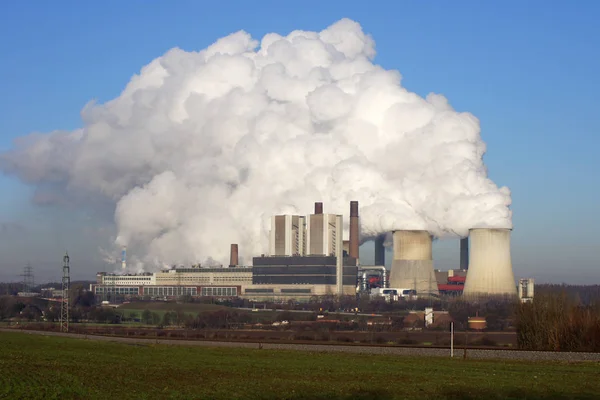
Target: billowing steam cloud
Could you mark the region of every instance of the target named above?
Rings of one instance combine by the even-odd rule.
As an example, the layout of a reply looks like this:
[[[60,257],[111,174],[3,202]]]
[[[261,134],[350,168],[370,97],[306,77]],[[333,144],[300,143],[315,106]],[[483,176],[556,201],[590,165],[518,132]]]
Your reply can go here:
[[[324,201],[326,212],[347,214],[350,199],[361,202],[361,227],[363,239],[394,229],[427,229],[437,236],[464,234],[472,227],[511,227],[510,190],[497,187],[488,177],[482,160],[485,150],[478,121],[472,114],[455,112],[444,97],[433,93],[423,98],[402,88],[400,74],[373,64],[374,42],[355,21],[343,19],[321,32],[294,31],[287,36],[268,34],[259,43],[242,31],[229,35],[199,53],[173,49],[144,67],[117,98],[102,105],[89,104],[82,110],[83,128],[73,132],[58,131],[42,135],[31,135],[16,141],[15,149],[0,155],[0,168],[39,188],[43,201],[59,201],[55,189],[107,199],[115,204],[116,252],[124,244],[146,263],[190,263],[213,259],[226,265],[230,243],[239,243],[242,260],[266,251],[270,215],[278,213],[310,214],[313,201]]]

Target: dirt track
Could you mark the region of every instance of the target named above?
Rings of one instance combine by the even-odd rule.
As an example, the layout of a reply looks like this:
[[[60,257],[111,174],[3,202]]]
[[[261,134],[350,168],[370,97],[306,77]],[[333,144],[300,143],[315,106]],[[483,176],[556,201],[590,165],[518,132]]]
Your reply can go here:
[[[450,357],[450,349],[439,349],[396,347],[354,346],[337,345],[305,344],[247,343],[242,342],[173,340],[166,339],[162,340],[101,336],[39,331],[34,331],[0,328],[0,332],[18,332],[25,334],[66,337],[70,338],[144,345],[154,344],[188,346],[253,348],[274,349],[320,352],[339,352],[384,355],[417,356]],[[535,351],[495,350],[467,349],[467,357],[475,359],[507,359],[539,361],[593,361],[600,362],[600,353],[539,352]],[[463,348],[455,349],[454,357],[463,357]]]

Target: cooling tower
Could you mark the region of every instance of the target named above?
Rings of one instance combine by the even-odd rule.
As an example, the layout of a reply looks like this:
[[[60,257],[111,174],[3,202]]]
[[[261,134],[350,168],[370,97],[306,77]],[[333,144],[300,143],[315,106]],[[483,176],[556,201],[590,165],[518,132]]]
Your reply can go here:
[[[418,296],[426,296],[430,294],[439,295],[437,282],[433,268],[432,251],[432,237],[427,231],[401,230],[393,232],[393,258],[390,276],[390,288],[405,289],[411,289],[416,290]]]
[[[502,295],[517,296],[517,291],[512,268],[510,249],[510,229],[470,229],[470,243],[469,268],[463,292],[464,296],[491,296]]]
[[[230,255],[230,266],[235,266],[239,265],[238,252],[238,244],[231,244]]]
[[[384,266],[385,264],[385,249],[384,245],[385,241],[385,235],[380,235],[376,237],[374,244],[374,264],[378,266]]]
[[[358,211],[359,205],[358,201],[350,201],[350,230],[349,237],[350,241],[349,248],[349,256],[356,259],[358,264],[359,256],[359,215]]]
[[[460,243],[460,269],[463,270],[468,270],[469,262],[469,239],[468,237],[466,238],[461,238]]]

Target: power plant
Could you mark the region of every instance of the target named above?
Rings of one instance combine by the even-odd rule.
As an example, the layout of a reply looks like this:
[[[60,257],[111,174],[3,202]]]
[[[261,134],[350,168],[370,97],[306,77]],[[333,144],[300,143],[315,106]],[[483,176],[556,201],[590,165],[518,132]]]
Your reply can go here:
[[[432,237],[427,231],[415,230],[399,230],[393,232],[393,258],[390,276],[390,286],[396,288],[410,288],[416,291],[417,294],[430,296],[439,294],[437,283],[433,267],[432,248]]]
[[[475,297],[479,296],[500,295],[517,296],[517,291],[511,262],[510,243],[510,229],[470,229],[470,242],[469,265],[467,277],[462,295]]]
[[[307,299],[312,296],[333,295],[353,295],[365,292],[423,297],[464,294],[467,298],[478,298],[482,296],[517,296],[517,290],[512,269],[510,250],[510,229],[470,229],[468,237],[460,238],[460,270],[435,271],[432,250],[433,235],[426,230],[396,230],[391,233],[393,241],[393,254],[390,271],[385,268],[385,233],[374,237],[374,265],[361,265],[359,257],[360,235],[359,202],[351,200],[349,214],[349,239],[344,241],[343,218],[342,214],[325,214],[322,201],[314,203],[314,213],[309,215],[272,215],[269,239],[269,254],[252,258],[252,266],[240,265],[238,244],[231,244],[229,265],[218,267],[175,267],[155,273],[124,275],[99,273],[97,281],[91,288],[96,294],[118,294],[136,296],[240,296],[257,299]],[[122,269],[126,269],[126,248],[122,247]]]

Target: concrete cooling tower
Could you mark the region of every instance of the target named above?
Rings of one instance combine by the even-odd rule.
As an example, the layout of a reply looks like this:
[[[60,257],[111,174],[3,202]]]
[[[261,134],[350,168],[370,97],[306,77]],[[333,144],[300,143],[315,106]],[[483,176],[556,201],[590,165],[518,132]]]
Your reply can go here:
[[[468,297],[491,296],[517,296],[517,290],[512,267],[510,249],[510,229],[470,229],[470,243],[469,266],[463,294]]]
[[[433,268],[432,251],[432,236],[426,231],[405,230],[393,231],[393,258],[390,275],[390,287],[394,288],[411,289],[416,290],[418,296],[425,296],[431,294],[439,295],[437,283]]]

